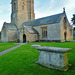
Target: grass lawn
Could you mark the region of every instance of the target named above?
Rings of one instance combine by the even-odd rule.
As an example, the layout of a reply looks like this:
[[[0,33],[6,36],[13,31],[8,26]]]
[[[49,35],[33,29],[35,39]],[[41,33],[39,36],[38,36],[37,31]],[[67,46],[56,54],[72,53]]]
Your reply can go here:
[[[17,44],[12,43],[0,43],[0,52],[10,48],[18,45],[15,45]]]
[[[4,55],[0,56],[0,75],[75,75],[75,42],[67,42],[65,43],[36,43],[26,44],[21,46],[14,50],[9,52]],[[66,72],[59,71],[57,70],[53,70],[37,64],[35,63],[38,59],[39,53],[39,51],[34,48],[30,47],[32,44],[38,44],[44,46],[60,47],[67,48],[72,48],[72,50],[69,54],[68,56],[69,58],[69,63],[72,64],[71,68]]]
[[[75,40],[75,38],[72,39]]]

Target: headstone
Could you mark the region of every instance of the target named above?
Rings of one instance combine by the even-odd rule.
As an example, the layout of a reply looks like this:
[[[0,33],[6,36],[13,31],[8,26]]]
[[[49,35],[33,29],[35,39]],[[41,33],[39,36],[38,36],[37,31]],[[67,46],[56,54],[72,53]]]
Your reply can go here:
[[[36,48],[41,46],[39,45],[33,45],[30,47],[35,47]]]

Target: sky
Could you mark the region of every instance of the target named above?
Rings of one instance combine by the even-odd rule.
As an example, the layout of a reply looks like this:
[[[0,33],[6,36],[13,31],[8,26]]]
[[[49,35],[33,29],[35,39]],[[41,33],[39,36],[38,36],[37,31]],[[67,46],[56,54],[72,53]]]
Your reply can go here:
[[[34,0],[34,7],[35,17],[36,19],[39,18],[48,16],[60,13],[64,12],[63,11],[63,7],[65,7],[65,10],[69,21],[71,24],[71,19],[73,16],[74,13],[75,15],[75,0]],[[0,0],[0,32],[2,28],[4,22],[10,23],[11,19],[11,3],[10,5],[11,1],[12,0]]]

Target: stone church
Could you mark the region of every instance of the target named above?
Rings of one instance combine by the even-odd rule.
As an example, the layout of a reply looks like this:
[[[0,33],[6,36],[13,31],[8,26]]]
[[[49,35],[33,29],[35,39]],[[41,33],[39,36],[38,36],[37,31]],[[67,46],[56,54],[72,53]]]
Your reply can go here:
[[[60,13],[53,15],[37,19],[35,19],[34,6],[34,0],[12,0],[11,2],[12,8],[11,19],[11,23],[8,23],[4,22],[1,33],[1,41],[4,42],[12,42],[18,40],[22,43],[23,42],[30,42],[28,43],[33,42],[40,41],[44,42],[42,41],[49,41],[47,42],[53,41],[57,41],[62,42],[69,41],[73,39],[73,31],[71,25],[70,25],[66,15],[65,8],[62,13]]]

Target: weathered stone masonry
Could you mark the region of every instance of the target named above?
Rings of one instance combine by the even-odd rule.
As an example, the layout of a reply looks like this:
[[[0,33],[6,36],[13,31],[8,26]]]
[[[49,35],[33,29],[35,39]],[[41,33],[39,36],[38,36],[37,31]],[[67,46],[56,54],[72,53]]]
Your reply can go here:
[[[39,49],[40,54],[39,59],[36,63],[40,64],[49,68],[54,69],[60,70],[63,71],[67,71],[68,70],[70,65],[69,65],[68,61],[68,57],[67,56],[69,51],[73,50],[69,48],[63,48],[53,47],[49,47],[45,46],[41,47],[40,45],[33,45],[30,47],[35,47],[38,51]]]

